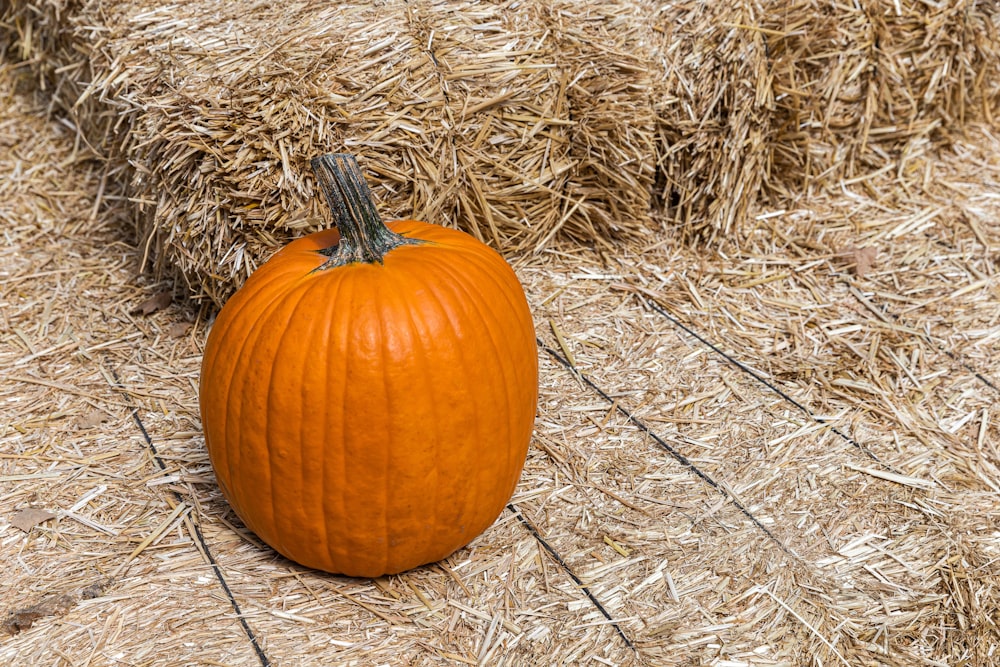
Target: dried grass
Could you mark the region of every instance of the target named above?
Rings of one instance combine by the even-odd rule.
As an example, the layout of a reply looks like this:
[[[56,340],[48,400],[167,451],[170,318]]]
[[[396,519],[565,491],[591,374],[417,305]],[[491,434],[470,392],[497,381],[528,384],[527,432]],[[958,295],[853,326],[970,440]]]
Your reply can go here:
[[[468,230],[506,252],[539,251],[558,239],[608,247],[673,230],[712,247],[743,241],[762,193],[770,203],[789,201],[847,179],[888,172],[907,183],[918,177],[913,162],[959,135],[970,120],[993,120],[1000,100],[999,11],[987,0],[933,3],[916,0],[869,0],[847,3],[818,0],[733,0],[721,3],[620,0],[602,3],[435,0],[340,5],[196,2],[152,6],[144,1],[9,0],[1,8],[14,53],[32,64],[57,108],[80,130],[79,141],[107,161],[105,180],[127,185],[139,236],[155,275],[177,277],[194,297],[221,303],[268,254],[288,239],[325,225],[307,166],[310,157],[331,150],[355,152],[379,184],[375,192],[387,217],[421,217]]]
[[[571,2],[486,4],[457,1],[340,5],[321,8],[305,1],[291,4],[188,2],[180,8],[137,2],[11,4],[9,21],[17,27],[21,54],[38,62],[57,87],[54,103],[70,113],[86,137],[131,181],[130,197],[137,206],[139,234],[157,271],[176,270],[194,296],[221,302],[271,250],[294,235],[324,226],[307,164],[310,157],[333,150],[354,152],[379,181],[375,193],[386,217],[416,217],[461,227],[505,250],[543,248],[556,234],[588,244],[636,234],[649,226],[655,121],[649,94],[650,78],[640,54],[629,46],[638,21],[629,2],[605,3],[594,9]]]
[[[762,24],[768,28],[767,43],[774,74],[776,140],[774,150],[772,180],[774,187],[796,191],[886,170],[908,182],[914,175],[908,163],[934,146],[960,135],[968,122],[979,119],[991,123],[1000,107],[1000,10],[995,3],[979,0],[933,3],[916,0],[865,0],[847,3],[822,0],[764,2]]]
[[[734,666],[991,664],[1000,650],[997,527],[1000,516],[1000,444],[996,406],[1000,329],[1000,141],[989,128],[975,128],[939,159],[921,158],[922,187],[906,190],[889,172],[816,194],[806,205],[760,212],[739,255],[711,257],[671,237],[628,246],[612,256],[558,241],[515,260],[543,339],[539,417],[528,461],[513,503],[609,613],[637,651],[633,651],[516,515],[507,511],[485,534],[442,564],[379,580],[349,580],[300,569],[260,546],[231,515],[214,483],[198,422],[195,388],[206,326],[186,301],[153,309],[165,284],[136,274],[144,250],[121,239],[126,206],[73,127],[43,120],[36,102],[14,90],[15,72],[0,64],[0,213],[6,241],[0,248],[0,406],[0,589],[2,630],[0,664],[262,664],[215,573],[221,574],[270,664],[692,665]],[[14,524],[17,511],[31,507],[56,515],[25,531]],[[653,303],[716,347],[716,351],[652,308]],[[878,251],[867,271],[857,262],[859,246]],[[569,372],[554,355],[571,355],[579,372]]]
[[[754,28],[759,21],[759,9],[746,0],[730,2],[699,2],[653,3],[658,36],[655,55],[659,77],[657,89],[657,204],[664,216],[687,238],[699,237],[714,245],[721,239],[740,235],[746,217],[752,212],[769,167],[769,152],[774,139],[772,78],[763,32]]]

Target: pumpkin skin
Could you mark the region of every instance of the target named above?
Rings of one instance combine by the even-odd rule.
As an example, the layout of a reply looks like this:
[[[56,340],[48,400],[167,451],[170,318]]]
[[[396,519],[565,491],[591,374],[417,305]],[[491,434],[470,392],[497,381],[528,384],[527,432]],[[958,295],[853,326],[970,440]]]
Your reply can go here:
[[[309,567],[345,575],[371,577],[395,573],[444,558],[471,541],[493,523],[513,493],[525,461],[537,404],[538,364],[534,327],[524,293],[513,271],[498,254],[466,233],[409,219],[388,224],[393,232],[424,243],[391,248],[378,263],[354,262],[332,268],[321,268],[329,257],[320,252],[341,242],[337,229],[318,232],[292,242],[261,266],[225,305],[211,329],[204,354],[200,388],[200,405],[207,447],[222,492],[239,517],[259,537],[287,558]]]

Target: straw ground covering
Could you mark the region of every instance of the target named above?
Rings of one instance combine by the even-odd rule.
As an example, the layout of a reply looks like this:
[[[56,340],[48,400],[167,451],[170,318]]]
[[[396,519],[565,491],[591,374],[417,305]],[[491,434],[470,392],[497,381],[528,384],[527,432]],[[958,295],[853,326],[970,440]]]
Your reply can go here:
[[[937,157],[920,156],[917,184],[885,172],[751,217],[742,251],[710,255],[669,236],[601,252],[556,240],[541,252],[510,256],[528,294],[540,339],[541,399],[528,462],[510,507],[483,536],[438,565],[378,580],[345,579],[301,569],[262,547],[228,510],[214,483],[198,422],[196,384],[208,320],[172,286],[139,273],[146,247],[123,232],[132,210],[71,122],[41,120],[50,97],[28,95],[28,67],[0,66],[0,317],[0,573],[0,665],[712,665],[716,667],[823,665],[988,665],[997,662],[1000,565],[1000,435],[997,410],[1000,327],[1000,138],[983,125]]]
[[[144,0],[2,0],[0,16],[14,55],[30,63],[58,109],[70,117],[86,143],[107,160],[104,181],[126,184],[144,255],[160,276],[175,278],[196,297],[221,303],[270,252],[293,236],[324,225],[307,160],[329,150],[354,152],[380,181],[376,192],[387,215],[410,215],[469,230],[505,252],[544,249],[557,238],[610,248],[623,240],[673,233],[714,246],[741,240],[762,196],[770,203],[882,170],[909,179],[920,154],[945,144],[971,120],[991,121],[1000,102],[1000,11],[992,0],[932,3],[921,0],[729,0],[725,2],[624,0],[610,2],[421,0],[347,4],[193,1],[153,5]]]

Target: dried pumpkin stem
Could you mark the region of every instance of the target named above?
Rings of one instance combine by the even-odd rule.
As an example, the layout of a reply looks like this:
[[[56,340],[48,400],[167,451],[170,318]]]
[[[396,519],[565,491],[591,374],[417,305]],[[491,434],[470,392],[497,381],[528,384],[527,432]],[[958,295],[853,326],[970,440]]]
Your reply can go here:
[[[381,263],[388,252],[399,246],[417,244],[418,240],[407,238],[389,229],[382,220],[375,206],[370,189],[354,156],[349,154],[329,154],[312,159],[311,165],[334,216],[334,220],[341,236],[339,245],[321,251],[331,258],[319,268],[326,269],[357,262]]]

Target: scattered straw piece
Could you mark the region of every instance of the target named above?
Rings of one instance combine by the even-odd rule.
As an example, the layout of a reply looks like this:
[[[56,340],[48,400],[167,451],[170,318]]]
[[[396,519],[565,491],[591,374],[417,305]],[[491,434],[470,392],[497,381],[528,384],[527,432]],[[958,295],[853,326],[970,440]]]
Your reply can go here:
[[[935,482],[882,470],[874,469],[869,467],[857,466],[849,463],[845,463],[845,467],[858,472],[906,486],[923,489],[930,489],[937,486]]]

